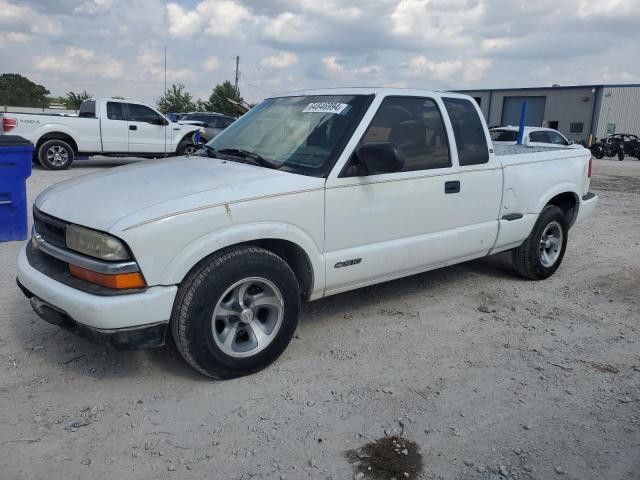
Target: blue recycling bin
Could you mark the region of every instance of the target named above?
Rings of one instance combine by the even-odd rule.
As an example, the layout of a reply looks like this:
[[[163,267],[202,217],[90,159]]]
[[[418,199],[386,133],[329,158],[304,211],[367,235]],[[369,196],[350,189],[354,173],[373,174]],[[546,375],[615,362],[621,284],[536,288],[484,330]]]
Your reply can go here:
[[[27,240],[28,232],[27,204],[26,195],[26,180],[31,174],[31,170],[34,146],[31,142],[19,136],[11,135],[0,135],[0,242],[15,240]]]

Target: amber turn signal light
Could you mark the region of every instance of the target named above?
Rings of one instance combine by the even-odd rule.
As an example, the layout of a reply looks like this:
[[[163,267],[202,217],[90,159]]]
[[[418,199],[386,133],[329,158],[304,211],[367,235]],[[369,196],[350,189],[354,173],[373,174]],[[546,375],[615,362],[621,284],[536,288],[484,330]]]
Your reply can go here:
[[[109,288],[116,289],[128,289],[145,287],[144,279],[140,273],[107,274],[103,274],[79,267],[75,265],[69,264],[69,270],[71,275],[75,277],[86,281],[92,283]]]

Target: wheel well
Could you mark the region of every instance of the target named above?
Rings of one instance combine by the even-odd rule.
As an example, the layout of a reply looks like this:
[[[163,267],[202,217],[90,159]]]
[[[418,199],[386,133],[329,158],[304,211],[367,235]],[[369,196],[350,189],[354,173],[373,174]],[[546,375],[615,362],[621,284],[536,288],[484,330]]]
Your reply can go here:
[[[261,239],[243,243],[246,245],[251,245],[261,247],[274,253],[283,259],[290,267],[293,271],[299,283],[302,297],[306,300],[310,297],[313,287],[313,283],[314,279],[312,265],[306,253],[301,247],[294,243],[286,240],[278,239]]]
[[[37,142],[35,149],[36,154],[43,143],[49,140],[62,140],[68,143],[76,154],[78,153],[78,149],[77,144],[73,138],[69,135],[65,133],[61,132],[49,132],[40,137]]]
[[[574,193],[570,192],[564,192],[553,197],[546,205],[553,205],[559,207],[564,213],[570,226],[573,224],[577,216],[578,210],[578,197]]]
[[[195,131],[191,132],[190,132],[184,135],[178,143],[176,147],[176,150],[183,142],[191,137],[195,134]]]

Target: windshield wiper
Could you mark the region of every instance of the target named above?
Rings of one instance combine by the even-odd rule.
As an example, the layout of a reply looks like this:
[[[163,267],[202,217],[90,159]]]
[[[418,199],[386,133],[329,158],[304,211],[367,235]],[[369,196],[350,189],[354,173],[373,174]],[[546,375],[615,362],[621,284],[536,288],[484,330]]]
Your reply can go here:
[[[267,159],[256,153],[245,150],[233,148],[227,148],[218,150],[216,152],[224,154],[228,154],[234,156],[253,161],[256,165],[274,169],[277,169],[281,166]]]

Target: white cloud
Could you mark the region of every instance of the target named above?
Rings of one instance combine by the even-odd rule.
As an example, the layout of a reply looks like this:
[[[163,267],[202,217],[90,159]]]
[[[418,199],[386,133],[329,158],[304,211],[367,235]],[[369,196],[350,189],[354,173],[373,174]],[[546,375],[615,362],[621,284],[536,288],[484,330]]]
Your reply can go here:
[[[123,62],[104,55],[96,56],[95,51],[75,46],[71,46],[66,48],[63,55],[48,55],[36,57],[33,62],[33,66],[34,70],[41,72],[74,74],[80,76],[88,72],[112,79],[122,77],[124,72],[124,66]]]
[[[294,2],[296,7],[305,11],[315,14],[345,19],[350,19],[359,17],[363,12],[358,6],[348,5],[350,1],[345,7],[344,2],[337,0],[324,0],[320,1],[316,0],[297,0]]]
[[[25,43],[31,38],[30,35],[20,32],[14,32],[8,31],[10,32],[1,32],[2,41],[0,43],[0,48],[6,47],[14,43]]]
[[[19,29],[24,32],[26,30],[34,33],[55,35],[61,33],[61,26],[59,20],[48,15],[41,14],[28,5],[19,5],[11,3],[7,0],[0,0],[0,30],[4,28],[12,28],[15,30]]]
[[[164,67],[164,57],[155,51],[149,50],[143,50],[138,56],[138,65],[140,68],[135,77],[142,81],[150,76],[155,80],[160,80],[164,79],[165,72]],[[185,68],[175,68],[169,67],[166,71],[167,80],[169,84],[176,81],[193,81],[196,76],[195,72],[191,69]]]
[[[480,24],[486,13],[484,2],[479,0],[471,9],[467,0],[400,0],[391,15],[391,33],[406,40],[417,42],[427,42],[432,45],[460,45],[471,42],[471,28]]]
[[[305,16],[289,12],[285,12],[272,19],[268,20],[264,30],[266,36],[282,42],[291,42],[304,41],[309,39],[311,35],[311,29]]]
[[[410,58],[407,68],[407,75],[412,76],[424,76],[428,78],[443,81],[456,80],[460,75],[465,82],[471,82],[481,78],[491,66],[491,60],[486,58],[459,59],[436,62],[430,60],[425,56],[421,55]]]
[[[514,40],[510,38],[487,38],[482,40],[480,44],[482,49],[488,51],[502,50],[507,48],[513,45]]]
[[[347,68],[338,60],[336,56],[330,56],[323,58],[323,63],[327,71],[331,73],[334,77],[343,78],[379,77],[383,73],[383,68],[378,65],[368,65],[356,68]]]
[[[194,10],[187,10],[176,3],[169,3],[166,7],[170,35],[177,36],[190,37],[202,31],[209,35],[216,36],[228,36],[233,35],[240,36],[242,32],[242,25],[246,23],[255,23],[256,18],[247,7],[233,0],[204,0],[197,4]]]
[[[278,54],[274,56],[270,56],[262,59],[260,63],[264,66],[276,68],[286,68],[292,66],[298,62],[298,58],[296,54],[289,52],[285,52],[283,51]]]
[[[204,60],[203,65],[203,69],[210,72],[218,69],[220,62],[218,57],[214,55],[211,55]]]
[[[637,10],[640,5],[637,0],[609,0],[605,1],[579,0],[577,7],[577,12],[579,17],[592,17],[607,16],[607,17],[628,15]]]
[[[74,9],[74,13],[95,15],[96,14],[101,14],[105,12],[111,8],[114,4],[114,0],[87,0],[78,6]]]

